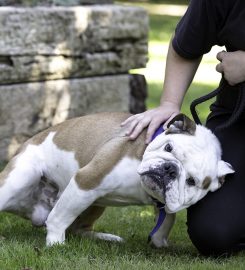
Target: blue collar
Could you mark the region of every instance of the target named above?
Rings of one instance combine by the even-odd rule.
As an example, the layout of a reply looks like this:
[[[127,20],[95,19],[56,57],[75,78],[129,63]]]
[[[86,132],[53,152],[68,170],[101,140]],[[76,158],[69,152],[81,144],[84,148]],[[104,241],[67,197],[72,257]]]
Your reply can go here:
[[[163,125],[162,123],[157,130],[155,132],[152,137],[151,141],[152,141],[158,136],[164,132]]]
[[[153,198],[152,198],[157,207],[159,211],[159,213],[156,225],[155,226],[150,233],[148,237],[148,242],[150,242],[153,236],[159,229],[163,223],[165,219],[166,215],[166,213],[164,207],[165,205],[162,203]],[[163,123],[155,132],[152,137],[152,141],[151,139],[152,142],[156,137],[164,132],[163,125]]]

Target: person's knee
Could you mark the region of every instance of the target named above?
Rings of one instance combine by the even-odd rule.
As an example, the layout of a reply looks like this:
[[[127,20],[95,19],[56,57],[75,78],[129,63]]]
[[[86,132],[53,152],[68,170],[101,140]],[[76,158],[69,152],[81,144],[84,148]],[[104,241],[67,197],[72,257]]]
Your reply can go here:
[[[204,220],[199,217],[199,219],[190,216],[187,220],[188,232],[190,238],[195,247],[198,249],[201,254],[208,256],[219,256],[225,254],[230,254],[233,250],[235,243],[233,235],[229,227],[219,222],[216,223],[215,221],[208,219]]]

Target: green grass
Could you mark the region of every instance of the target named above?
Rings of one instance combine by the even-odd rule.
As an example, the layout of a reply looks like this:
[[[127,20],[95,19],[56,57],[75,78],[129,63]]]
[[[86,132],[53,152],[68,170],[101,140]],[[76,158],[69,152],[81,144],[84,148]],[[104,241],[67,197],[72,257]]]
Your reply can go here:
[[[100,240],[91,240],[77,236],[67,235],[67,244],[60,246],[56,246],[49,248],[45,247],[45,229],[35,228],[31,226],[30,222],[10,214],[0,214],[0,269],[6,270],[33,269],[71,269],[75,270],[98,269],[158,269],[190,270],[225,269],[244,269],[244,253],[240,253],[234,257],[213,259],[200,256],[192,245],[186,233],[185,216],[185,211],[179,213],[177,221],[170,237],[170,247],[163,249],[156,249],[149,246],[146,241],[148,234],[154,225],[153,210],[149,207],[128,207],[126,208],[108,208],[105,213],[96,225],[96,230],[101,231],[109,232],[120,235],[126,240],[125,243],[112,243]]]

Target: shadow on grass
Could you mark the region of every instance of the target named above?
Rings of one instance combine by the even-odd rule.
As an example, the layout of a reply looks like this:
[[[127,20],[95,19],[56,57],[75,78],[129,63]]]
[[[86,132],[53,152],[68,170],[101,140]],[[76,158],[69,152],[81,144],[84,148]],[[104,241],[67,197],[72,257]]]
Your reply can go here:
[[[193,100],[214,90],[216,86],[211,84],[207,84],[193,83],[187,93],[184,100],[182,108],[182,112],[189,116],[191,116],[190,111],[190,105]],[[154,108],[159,105],[161,93],[162,93],[162,83],[148,83],[149,93],[149,97],[147,100],[147,106],[149,109]],[[204,123],[206,118],[209,113],[209,107],[213,100],[209,100],[209,101],[203,103],[197,107],[198,114],[203,124]]]

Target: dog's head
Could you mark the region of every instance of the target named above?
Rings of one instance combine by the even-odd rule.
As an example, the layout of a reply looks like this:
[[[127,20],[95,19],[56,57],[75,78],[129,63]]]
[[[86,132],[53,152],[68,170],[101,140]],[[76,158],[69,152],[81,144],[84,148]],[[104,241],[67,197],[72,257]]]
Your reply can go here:
[[[168,124],[168,128],[151,142],[146,149],[141,163],[137,171],[141,176],[141,183],[146,192],[156,199],[165,204],[165,210],[170,213],[176,212],[182,209],[186,208],[195,203],[206,195],[210,191],[214,191],[221,187],[224,181],[225,175],[229,174],[234,172],[231,165],[221,160],[221,148],[217,138],[211,131],[201,125],[197,125],[191,120],[183,114],[179,114]]]

